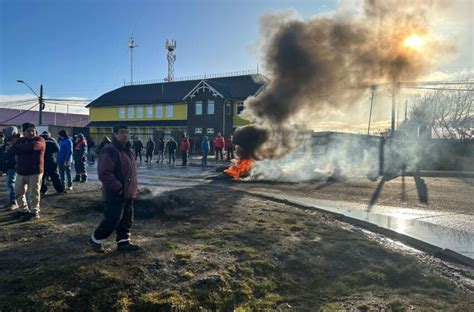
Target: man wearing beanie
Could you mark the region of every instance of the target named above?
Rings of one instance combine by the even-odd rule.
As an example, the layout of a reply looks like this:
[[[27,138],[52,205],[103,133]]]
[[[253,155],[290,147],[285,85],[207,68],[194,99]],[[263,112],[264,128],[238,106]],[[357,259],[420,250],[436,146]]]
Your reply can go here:
[[[57,161],[59,169],[59,173],[60,179],[62,183],[68,190],[72,190],[71,169],[72,158],[73,146],[72,139],[68,135],[65,129],[59,131],[59,143],[58,141],[60,147],[59,151],[57,155]]]
[[[45,140],[38,135],[35,125],[31,123],[22,124],[23,137],[17,140],[11,149],[16,156],[17,164],[17,177],[15,187],[16,198],[22,217],[22,221],[26,221],[35,219],[39,219],[40,203],[40,190],[44,167]],[[30,196],[30,204],[29,208],[25,197],[26,189],[28,189]]]
[[[5,207],[8,211],[12,211],[18,209],[15,192],[16,170],[16,164],[15,155],[10,148],[16,143],[20,136],[17,127],[13,126],[9,126],[4,129],[5,140],[4,145],[1,150],[2,158],[2,164],[3,170],[7,175],[7,189],[9,192],[9,201]]]

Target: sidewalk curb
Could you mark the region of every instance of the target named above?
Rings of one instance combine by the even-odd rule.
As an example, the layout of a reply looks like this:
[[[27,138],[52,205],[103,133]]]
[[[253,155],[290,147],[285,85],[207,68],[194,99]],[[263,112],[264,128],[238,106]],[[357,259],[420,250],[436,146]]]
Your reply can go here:
[[[474,259],[472,259],[449,249],[444,249],[404,234],[388,229],[379,226],[362,220],[346,216],[342,214],[329,211],[317,207],[294,202],[287,199],[283,199],[259,193],[249,192],[245,192],[251,195],[264,199],[273,201],[293,206],[300,208],[313,210],[331,215],[340,221],[361,227],[367,230],[384,235],[402,242],[408,245],[416,248],[433,255],[441,259],[469,266],[474,268]]]

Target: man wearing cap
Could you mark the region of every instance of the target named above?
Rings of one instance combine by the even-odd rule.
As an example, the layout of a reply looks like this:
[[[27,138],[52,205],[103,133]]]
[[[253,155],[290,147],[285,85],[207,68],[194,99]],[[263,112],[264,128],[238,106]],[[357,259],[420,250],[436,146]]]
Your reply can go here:
[[[11,148],[16,157],[17,163],[16,171],[17,175],[15,186],[16,199],[21,213],[23,214],[22,221],[26,221],[35,219],[39,219],[40,203],[40,190],[44,167],[45,141],[43,138],[38,136],[36,126],[30,122],[22,124],[23,137],[19,138],[15,144]],[[25,197],[26,187],[30,194],[30,204],[29,208]]]
[[[7,204],[5,207],[8,211],[12,211],[18,208],[15,191],[16,171],[16,162],[15,155],[10,148],[16,143],[20,136],[17,127],[13,126],[9,126],[4,129],[5,140],[4,145],[1,150],[2,158],[2,166],[3,170],[7,175],[7,181],[6,185],[9,192],[9,199]]]
[[[64,193],[65,189],[64,185],[61,181],[59,176],[56,156],[60,148],[58,142],[52,137],[48,131],[44,131],[41,136],[45,141],[46,149],[45,147],[44,166],[44,172],[42,180],[41,192],[44,196],[47,192],[48,188],[46,183],[48,178],[49,177],[57,193]]]
[[[99,156],[97,169],[99,179],[102,183],[102,198],[105,206],[103,219],[90,238],[89,243],[95,252],[102,253],[106,251],[102,242],[115,231],[118,251],[131,251],[138,250],[140,246],[130,243],[130,231],[133,221],[133,203],[138,195],[138,191],[136,165],[136,159],[134,154],[131,149],[131,145],[129,141],[129,132],[127,126],[121,125],[114,127],[112,143],[105,146]]]

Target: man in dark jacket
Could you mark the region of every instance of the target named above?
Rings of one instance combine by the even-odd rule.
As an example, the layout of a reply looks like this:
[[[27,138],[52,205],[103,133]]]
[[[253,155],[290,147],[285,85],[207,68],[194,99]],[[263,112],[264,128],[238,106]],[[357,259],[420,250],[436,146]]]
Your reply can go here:
[[[103,244],[103,240],[110,236],[115,229],[116,234],[117,250],[122,251],[131,251],[138,250],[140,246],[130,243],[130,230],[133,220],[133,203],[138,195],[138,188],[135,156],[131,150],[131,145],[128,140],[129,132],[126,126],[123,125],[114,127],[112,144],[106,145],[100,154],[98,161],[98,177],[102,184],[102,197],[105,207],[103,219],[90,238],[89,242],[94,251],[101,253],[106,251]]]
[[[177,147],[177,143],[172,136],[169,140],[166,144],[166,148],[168,151],[169,161],[168,159],[168,164],[171,164],[171,161],[174,166],[176,160],[175,155],[175,154]]]
[[[137,138],[135,138],[133,144],[133,149],[135,152],[136,157],[137,161],[139,158],[141,164],[142,160],[142,154],[143,146],[144,148],[142,141]]]
[[[153,152],[155,148],[155,144],[151,137],[150,137],[147,142],[146,149],[146,161],[144,162],[152,162]]]
[[[76,175],[74,182],[87,182],[87,174],[85,166],[87,155],[87,141],[82,133],[79,133],[77,136],[74,147],[73,154],[73,158],[75,167]]]
[[[16,162],[15,155],[11,149],[11,148],[16,142],[20,136],[17,127],[13,126],[9,126],[4,129],[5,139],[3,147],[1,148],[2,160],[2,170],[6,173],[7,177],[6,185],[9,192],[9,197],[8,202],[5,208],[10,211],[16,210],[18,207],[16,199],[15,191],[16,171]]]
[[[47,192],[47,181],[48,177],[50,178],[54,188],[58,193],[64,193],[65,189],[64,185],[61,181],[59,176],[57,163],[56,156],[60,149],[58,142],[52,137],[48,131],[44,131],[41,136],[45,141],[46,146],[44,160],[44,173],[42,179],[41,192],[44,196]]]
[[[161,137],[158,142],[158,148],[157,146],[158,154],[158,155],[156,163],[160,163],[160,158],[162,164],[164,160],[164,156],[165,144],[164,139],[165,138]]]
[[[17,164],[17,177],[15,187],[16,198],[22,217],[22,221],[26,221],[35,219],[39,219],[40,203],[40,190],[44,167],[45,142],[43,138],[38,136],[35,125],[31,123],[22,124],[23,137],[17,140],[11,149],[16,156]],[[29,208],[25,194],[28,188],[29,196]]]

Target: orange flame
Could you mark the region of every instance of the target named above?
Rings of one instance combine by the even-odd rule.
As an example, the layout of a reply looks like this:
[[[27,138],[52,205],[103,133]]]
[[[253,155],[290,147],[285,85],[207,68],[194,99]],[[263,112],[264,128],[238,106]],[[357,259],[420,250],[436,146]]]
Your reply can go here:
[[[234,180],[238,180],[241,178],[247,176],[250,171],[251,170],[253,161],[250,159],[238,159],[227,169],[223,171],[230,176]]]

